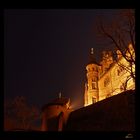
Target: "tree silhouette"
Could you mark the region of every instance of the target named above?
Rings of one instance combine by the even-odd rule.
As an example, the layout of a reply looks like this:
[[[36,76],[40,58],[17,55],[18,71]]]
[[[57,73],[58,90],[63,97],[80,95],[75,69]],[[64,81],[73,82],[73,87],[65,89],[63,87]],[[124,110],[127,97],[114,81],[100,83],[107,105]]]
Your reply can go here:
[[[115,15],[113,18],[113,20],[109,22],[105,19],[103,17],[99,17],[97,21],[97,25],[96,28],[98,32],[97,36],[99,37],[101,43],[102,42],[104,45],[107,41],[108,43],[108,45],[113,46],[111,47],[115,48],[113,53],[116,59],[118,66],[126,70],[129,74],[129,75],[126,79],[126,81],[124,87],[125,89],[126,87],[128,82],[132,77],[135,82],[135,54],[136,50],[135,45],[135,10],[133,9],[122,9],[124,10],[120,10],[119,14]],[[127,66],[119,61],[121,57],[123,57],[129,65],[127,65]],[[119,59],[118,57],[117,59],[116,55],[120,55]]]
[[[20,97],[13,98],[15,99],[10,101],[5,101],[4,108],[4,112],[5,126],[5,130],[10,129],[20,129],[18,128],[22,129],[27,130],[32,128],[34,124],[34,123],[38,118],[39,120],[39,112],[37,108],[33,106],[29,106],[26,101],[26,99],[22,96]],[[7,122],[11,122],[12,123],[12,127],[11,125],[9,129],[8,127],[7,129],[8,125],[6,127]]]

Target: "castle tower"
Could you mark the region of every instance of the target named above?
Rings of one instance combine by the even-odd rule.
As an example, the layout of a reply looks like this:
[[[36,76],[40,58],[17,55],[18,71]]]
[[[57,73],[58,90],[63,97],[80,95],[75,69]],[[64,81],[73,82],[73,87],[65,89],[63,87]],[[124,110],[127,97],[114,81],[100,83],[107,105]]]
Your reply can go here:
[[[55,99],[51,102],[47,104],[42,107],[42,122],[41,131],[62,131],[67,122],[67,120],[69,116],[70,112],[71,114],[72,109],[70,109],[70,99],[62,97],[60,91],[59,96],[59,97]]]
[[[86,65],[87,75],[86,73],[87,79],[87,83],[85,85],[85,89],[84,102],[84,106],[86,106],[94,103],[98,101],[99,100],[99,96],[98,93],[99,95],[98,84],[98,70],[99,66],[98,68],[99,64],[96,61],[94,57],[93,50],[93,48],[91,48],[90,59],[90,60],[87,66]]]

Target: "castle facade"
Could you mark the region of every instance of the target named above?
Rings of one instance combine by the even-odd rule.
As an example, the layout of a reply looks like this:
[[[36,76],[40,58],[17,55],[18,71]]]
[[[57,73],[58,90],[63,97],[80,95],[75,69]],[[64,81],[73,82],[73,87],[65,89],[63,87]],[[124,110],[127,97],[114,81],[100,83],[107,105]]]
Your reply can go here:
[[[87,64],[86,68],[87,72],[86,74],[87,78],[87,82],[85,84],[84,102],[84,106],[88,106],[89,105],[107,98],[118,94],[124,91],[128,90],[135,89],[135,81],[133,77],[132,79],[131,73],[135,74],[135,64],[133,63],[130,64],[123,56],[119,50],[116,51],[117,59],[114,59],[111,51],[105,51],[103,52],[102,61],[98,64],[95,60],[93,52],[93,47],[91,50],[90,58],[90,62]],[[135,52],[131,44],[129,44],[128,49],[126,52],[126,55],[128,59],[132,57],[135,59]]]

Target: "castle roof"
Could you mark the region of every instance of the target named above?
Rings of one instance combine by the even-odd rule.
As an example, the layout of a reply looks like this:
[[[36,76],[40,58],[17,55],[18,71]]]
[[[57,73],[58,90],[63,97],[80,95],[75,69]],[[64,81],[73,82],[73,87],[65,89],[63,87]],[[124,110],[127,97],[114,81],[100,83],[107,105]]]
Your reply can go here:
[[[47,104],[46,104],[42,107],[42,111],[46,109],[48,107],[54,105],[62,105],[60,106],[66,105],[69,101],[69,99],[64,97],[60,97],[62,98],[57,98],[55,99],[51,102]]]
[[[52,104],[53,103],[56,104],[54,103],[65,105],[63,104],[67,104],[69,101],[69,99],[64,97],[60,97],[62,98],[55,98],[57,99],[53,100]]]
[[[90,60],[87,64],[87,65],[90,64],[96,64],[100,66],[100,65],[97,61],[93,59],[94,60]]]
[[[89,62],[86,64],[95,64],[99,65],[101,64],[97,63],[95,56],[93,52],[93,48],[91,48],[91,50],[89,58]]]

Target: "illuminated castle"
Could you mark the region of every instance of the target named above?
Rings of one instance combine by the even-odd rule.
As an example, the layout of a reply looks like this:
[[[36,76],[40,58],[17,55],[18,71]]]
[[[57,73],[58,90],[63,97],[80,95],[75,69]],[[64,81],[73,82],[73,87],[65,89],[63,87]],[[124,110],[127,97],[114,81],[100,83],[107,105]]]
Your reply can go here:
[[[86,106],[94,103],[112,96],[120,93],[126,90],[135,89],[135,82],[130,75],[130,72],[127,72],[131,69],[132,72],[135,73],[135,66],[133,63],[130,67],[130,62],[129,64],[118,49],[116,52],[117,56],[117,60],[116,62],[113,58],[112,52],[110,51],[104,51],[103,53],[102,60],[99,65],[95,60],[94,56],[93,47],[91,50],[90,56],[90,60],[86,67],[87,73],[87,81],[85,84],[84,104],[84,106]],[[133,48],[131,44],[127,47],[129,48],[127,52],[126,50],[126,56],[130,57],[130,53],[135,59],[135,53]]]

